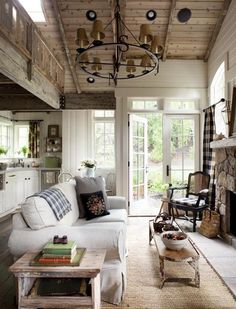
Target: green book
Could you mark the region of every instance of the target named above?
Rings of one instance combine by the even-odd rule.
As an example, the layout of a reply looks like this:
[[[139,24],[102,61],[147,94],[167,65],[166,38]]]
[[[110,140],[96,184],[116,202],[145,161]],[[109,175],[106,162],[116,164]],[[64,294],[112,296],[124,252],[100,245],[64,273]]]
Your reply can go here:
[[[44,247],[43,249],[43,253],[48,254],[57,254],[66,255],[70,254],[76,249],[76,245],[75,241],[70,240],[67,244],[54,244],[52,241],[47,243]]]
[[[41,252],[35,256],[35,257],[30,263],[30,265],[35,266],[70,266],[79,266],[82,258],[86,250],[85,248],[77,248],[75,257],[74,257],[72,262],[68,264],[62,263],[48,263],[45,261],[44,263],[40,263],[39,260],[42,257],[43,253]]]

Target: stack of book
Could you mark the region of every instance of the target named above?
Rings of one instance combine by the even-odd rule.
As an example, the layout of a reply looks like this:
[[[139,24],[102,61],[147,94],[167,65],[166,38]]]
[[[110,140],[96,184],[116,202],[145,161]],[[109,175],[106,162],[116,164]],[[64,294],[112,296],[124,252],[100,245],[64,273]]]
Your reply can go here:
[[[55,244],[52,242],[48,242],[44,247],[42,251],[41,255],[38,260],[39,263],[44,264],[72,264],[77,252],[76,248],[76,244],[74,241],[70,240],[66,244],[58,243],[60,244]]]

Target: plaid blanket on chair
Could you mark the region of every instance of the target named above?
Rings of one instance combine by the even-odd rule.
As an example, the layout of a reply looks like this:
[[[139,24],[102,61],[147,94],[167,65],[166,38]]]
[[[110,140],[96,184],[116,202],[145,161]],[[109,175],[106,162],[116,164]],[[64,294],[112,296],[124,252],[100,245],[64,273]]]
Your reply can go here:
[[[68,212],[72,210],[71,204],[70,203],[65,196],[61,190],[57,188],[50,188],[35,194],[32,196],[38,196],[45,199],[48,203],[56,217],[58,221],[62,219]]]

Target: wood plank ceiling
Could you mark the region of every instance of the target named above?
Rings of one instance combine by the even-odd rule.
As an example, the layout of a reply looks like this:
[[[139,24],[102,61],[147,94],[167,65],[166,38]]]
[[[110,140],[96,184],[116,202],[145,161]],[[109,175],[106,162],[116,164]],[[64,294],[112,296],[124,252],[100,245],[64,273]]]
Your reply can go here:
[[[167,59],[197,60],[202,60],[207,61],[224,19],[231,1],[232,0],[215,0],[207,1],[191,0],[187,1],[181,0],[121,0],[120,3],[122,17],[126,25],[138,39],[139,35],[140,25],[150,23],[152,34],[158,34],[161,39],[161,43],[164,47],[163,62]],[[103,21],[104,26],[108,24],[112,18],[115,0],[42,0],[43,6],[47,22],[37,24],[60,60],[66,69],[65,88],[65,93],[74,93],[82,91],[111,91],[115,88],[113,84],[109,85],[108,80],[97,79],[95,84],[88,84],[86,80],[87,75],[80,70],[76,64],[76,50],[77,46],[75,42],[77,28],[82,27],[86,29],[88,35],[91,31],[93,23],[86,18],[86,11],[91,10],[96,11],[98,18]],[[182,23],[178,21],[177,16],[179,10],[184,8],[190,8],[192,15],[188,22]],[[146,12],[151,9],[157,10],[157,18],[151,22],[146,19]],[[114,37],[112,23],[106,28],[106,41],[112,41]],[[103,50],[104,57],[111,57],[112,52],[108,50]]]

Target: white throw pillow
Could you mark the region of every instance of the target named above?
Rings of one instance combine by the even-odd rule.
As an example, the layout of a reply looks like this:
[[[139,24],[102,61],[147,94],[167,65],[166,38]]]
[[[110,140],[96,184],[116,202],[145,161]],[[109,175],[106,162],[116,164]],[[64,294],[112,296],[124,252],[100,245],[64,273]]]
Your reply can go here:
[[[25,220],[28,225],[31,229],[36,230],[49,226],[54,226],[58,224],[58,222],[52,210],[45,199],[36,196],[32,196],[32,197],[27,198],[24,203],[21,204],[22,213]]]
[[[68,213],[59,221],[58,220],[58,224],[63,225],[70,225],[74,224],[77,220],[79,216],[79,211],[76,194],[75,186],[75,182],[65,182],[56,185],[53,187],[60,189],[64,194],[67,199],[70,203],[72,208],[72,210]]]

